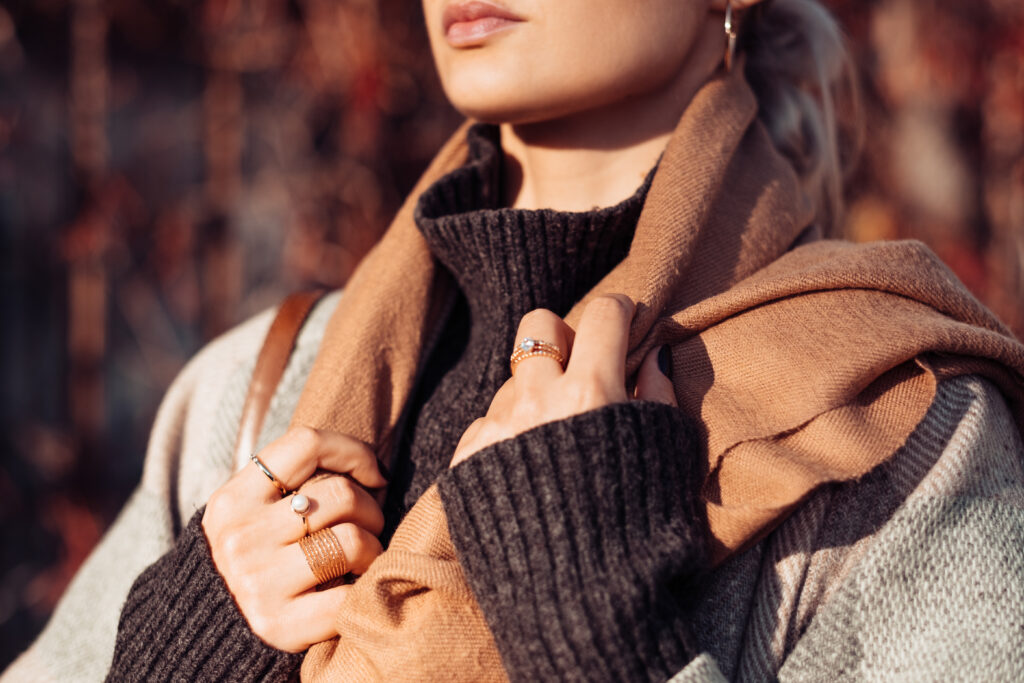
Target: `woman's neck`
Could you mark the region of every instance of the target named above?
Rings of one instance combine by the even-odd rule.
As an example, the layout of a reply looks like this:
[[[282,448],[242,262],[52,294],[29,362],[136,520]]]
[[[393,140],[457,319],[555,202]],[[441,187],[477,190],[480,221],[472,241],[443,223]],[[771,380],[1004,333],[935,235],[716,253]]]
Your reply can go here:
[[[696,44],[683,68],[662,89],[640,96],[625,97],[607,105],[547,121],[524,124],[501,124],[501,138],[505,162],[503,191],[506,205],[516,208],[583,211],[615,205],[632,195],[661,155],[683,112],[697,91],[712,75],[721,61],[723,42],[717,25],[712,21]]]
[[[671,134],[671,130],[656,132],[621,147],[608,147],[578,139],[580,130],[565,131],[577,140],[566,140],[566,136],[557,136],[555,144],[546,143],[520,128],[504,125],[501,130],[505,164],[504,175],[505,180],[504,195],[507,205],[521,209],[552,209],[562,211],[585,211],[614,205],[632,195],[659,158]]]

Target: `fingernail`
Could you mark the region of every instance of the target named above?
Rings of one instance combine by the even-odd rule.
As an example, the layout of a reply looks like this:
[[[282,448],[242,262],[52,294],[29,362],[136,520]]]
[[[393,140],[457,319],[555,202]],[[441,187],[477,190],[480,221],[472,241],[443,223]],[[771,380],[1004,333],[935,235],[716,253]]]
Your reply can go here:
[[[663,345],[658,352],[658,367],[663,374],[670,379],[672,378],[672,358],[670,349],[667,345]]]

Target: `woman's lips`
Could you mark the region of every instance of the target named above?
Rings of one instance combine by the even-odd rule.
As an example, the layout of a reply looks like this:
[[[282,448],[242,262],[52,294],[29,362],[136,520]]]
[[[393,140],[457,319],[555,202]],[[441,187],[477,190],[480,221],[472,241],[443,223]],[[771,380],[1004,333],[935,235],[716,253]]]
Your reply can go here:
[[[448,5],[443,14],[443,28],[446,39],[452,47],[467,47],[480,44],[491,35],[511,27],[524,20],[501,6],[479,0]]]

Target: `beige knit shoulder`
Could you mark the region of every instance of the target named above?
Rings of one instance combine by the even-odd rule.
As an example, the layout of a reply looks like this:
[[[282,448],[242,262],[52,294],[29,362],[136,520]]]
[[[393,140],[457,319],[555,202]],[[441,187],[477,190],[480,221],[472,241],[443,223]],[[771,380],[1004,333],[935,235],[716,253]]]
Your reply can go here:
[[[210,342],[186,364],[163,397],[151,432],[141,481],[111,527],[74,577],[42,634],[0,677],[3,682],[100,681],[105,678],[113,653],[121,607],[136,576],[171,548],[184,523],[234,471],[233,450],[244,399],[258,353],[276,311],[271,309],[258,314]],[[340,295],[338,291],[323,298],[307,319],[265,419],[259,446],[284,432],[315,356],[327,321]]]

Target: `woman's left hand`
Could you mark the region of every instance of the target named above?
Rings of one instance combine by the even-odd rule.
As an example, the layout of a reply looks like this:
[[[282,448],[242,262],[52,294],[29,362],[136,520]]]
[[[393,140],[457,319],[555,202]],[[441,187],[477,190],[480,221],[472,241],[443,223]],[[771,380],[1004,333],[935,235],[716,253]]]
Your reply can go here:
[[[622,294],[596,297],[585,309],[576,332],[551,311],[540,309],[529,312],[521,321],[516,338],[517,343],[527,337],[556,344],[569,360],[565,369],[556,359],[542,356],[528,357],[519,363],[513,376],[497,392],[485,416],[473,422],[462,437],[450,464],[454,466],[485,447],[517,435],[538,426],[629,399],[625,375],[625,363],[628,346],[630,325],[635,309],[633,302]],[[672,382],[659,365],[659,352],[666,347],[655,347],[645,358],[638,373],[633,398],[657,401],[675,406],[676,400]],[[662,365],[666,365],[667,357],[663,356]]]

